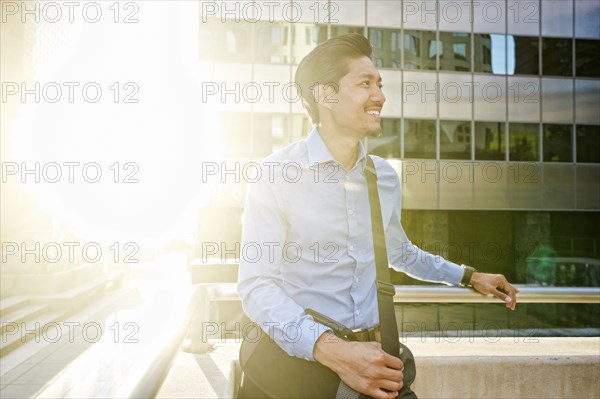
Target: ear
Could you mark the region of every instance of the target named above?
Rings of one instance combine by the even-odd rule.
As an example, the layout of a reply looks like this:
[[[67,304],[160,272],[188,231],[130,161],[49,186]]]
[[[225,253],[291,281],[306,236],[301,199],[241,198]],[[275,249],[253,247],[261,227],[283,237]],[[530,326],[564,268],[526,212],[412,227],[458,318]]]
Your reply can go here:
[[[338,86],[334,83],[327,83],[323,84],[319,83],[315,83],[312,87],[312,94],[317,106],[321,106],[331,110],[332,105],[338,102],[337,98]]]

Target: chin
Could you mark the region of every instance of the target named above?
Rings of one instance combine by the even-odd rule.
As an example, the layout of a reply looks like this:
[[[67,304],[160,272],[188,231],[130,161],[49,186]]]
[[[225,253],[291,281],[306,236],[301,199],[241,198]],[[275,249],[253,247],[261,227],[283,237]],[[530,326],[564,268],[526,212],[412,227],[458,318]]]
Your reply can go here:
[[[376,137],[381,135],[382,134],[382,130],[381,126],[375,127],[367,130],[366,138],[367,137]]]

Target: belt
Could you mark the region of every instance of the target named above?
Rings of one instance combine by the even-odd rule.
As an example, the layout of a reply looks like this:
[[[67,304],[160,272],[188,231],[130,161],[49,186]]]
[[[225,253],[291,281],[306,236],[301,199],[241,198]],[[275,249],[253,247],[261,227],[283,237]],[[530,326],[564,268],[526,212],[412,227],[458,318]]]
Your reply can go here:
[[[377,325],[368,329],[364,329],[352,330],[357,340],[361,342],[367,342],[372,341],[381,342],[381,334],[380,327],[381,326]]]

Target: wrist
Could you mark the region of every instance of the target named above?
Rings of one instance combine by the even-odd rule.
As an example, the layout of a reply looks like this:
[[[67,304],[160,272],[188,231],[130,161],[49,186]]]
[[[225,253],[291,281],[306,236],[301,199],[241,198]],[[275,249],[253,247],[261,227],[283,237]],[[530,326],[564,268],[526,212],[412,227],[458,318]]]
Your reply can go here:
[[[330,366],[332,361],[335,357],[336,350],[346,342],[334,335],[332,331],[328,330],[321,334],[315,343],[313,351],[313,358],[318,362],[326,366],[331,368]]]

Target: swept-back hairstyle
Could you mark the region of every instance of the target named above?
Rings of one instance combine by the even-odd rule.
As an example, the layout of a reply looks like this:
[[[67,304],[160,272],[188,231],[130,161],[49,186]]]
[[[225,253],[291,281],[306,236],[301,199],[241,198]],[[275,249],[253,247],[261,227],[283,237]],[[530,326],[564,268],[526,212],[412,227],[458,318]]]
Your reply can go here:
[[[352,33],[335,37],[320,44],[307,55],[303,58],[298,67],[295,76],[295,82],[299,88],[304,108],[306,109],[314,125],[318,124],[320,120],[317,104],[313,95],[312,89],[315,84],[333,85],[334,89],[337,91],[338,84],[341,78],[349,72],[348,65],[349,60],[366,56],[372,59],[372,48],[368,39],[361,35],[356,33]]]

